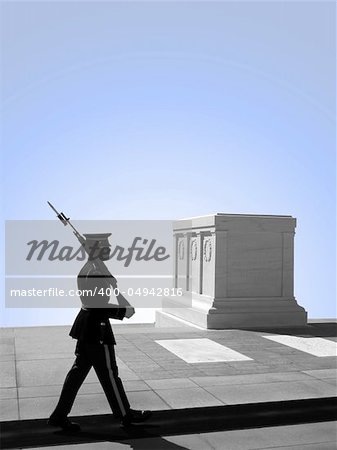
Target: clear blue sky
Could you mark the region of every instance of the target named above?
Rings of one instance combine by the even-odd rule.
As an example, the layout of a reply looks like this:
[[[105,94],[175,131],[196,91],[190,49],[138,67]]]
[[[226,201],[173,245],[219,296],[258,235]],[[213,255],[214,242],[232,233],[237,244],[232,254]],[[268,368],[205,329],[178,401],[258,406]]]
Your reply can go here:
[[[336,2],[9,2],[2,2],[2,129],[4,205],[4,219],[51,219],[45,200],[50,200],[77,219],[174,219],[217,212],[276,214],[290,214],[298,219],[296,239],[296,295],[298,302],[308,310],[310,317],[335,317],[335,229],[336,225],[335,164],[335,56]],[[38,319],[30,319],[30,312],[15,310],[4,313],[4,325],[40,319],[41,324],[69,322],[70,312],[41,313]]]

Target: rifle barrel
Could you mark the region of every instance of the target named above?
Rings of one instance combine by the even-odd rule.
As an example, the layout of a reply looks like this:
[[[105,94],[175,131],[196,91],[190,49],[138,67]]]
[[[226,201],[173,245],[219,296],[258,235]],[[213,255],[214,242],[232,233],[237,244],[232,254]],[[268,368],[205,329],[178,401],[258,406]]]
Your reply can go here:
[[[47,202],[49,205],[57,215],[58,216],[60,214],[55,208],[48,200]]]

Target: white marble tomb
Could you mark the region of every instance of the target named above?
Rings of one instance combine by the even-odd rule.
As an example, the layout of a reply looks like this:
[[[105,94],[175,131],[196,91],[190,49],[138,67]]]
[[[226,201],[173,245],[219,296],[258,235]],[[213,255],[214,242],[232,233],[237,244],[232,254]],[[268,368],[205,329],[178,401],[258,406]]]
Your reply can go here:
[[[210,329],[291,326],[302,326],[307,324],[307,312],[298,305],[294,296],[294,240],[296,219],[290,216],[229,214],[218,214],[174,221],[173,237],[175,242],[174,267],[175,287],[182,289],[183,297],[172,297],[164,300],[162,311],[156,312],[156,326],[180,326],[182,322],[176,319],[181,319],[201,327]]]

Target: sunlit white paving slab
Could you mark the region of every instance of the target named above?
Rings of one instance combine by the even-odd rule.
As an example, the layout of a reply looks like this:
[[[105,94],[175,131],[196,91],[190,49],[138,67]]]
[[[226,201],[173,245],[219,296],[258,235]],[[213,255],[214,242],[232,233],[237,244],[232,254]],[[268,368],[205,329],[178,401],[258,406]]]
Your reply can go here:
[[[162,346],[186,362],[191,363],[215,362],[238,361],[245,361],[253,359],[209,339],[205,338],[197,338],[195,339],[179,339],[157,340],[155,342]]]
[[[320,338],[312,338],[300,337],[288,335],[276,335],[274,336],[262,336],[265,338],[310,354],[318,357],[322,357],[337,356],[337,343],[326,339]]]

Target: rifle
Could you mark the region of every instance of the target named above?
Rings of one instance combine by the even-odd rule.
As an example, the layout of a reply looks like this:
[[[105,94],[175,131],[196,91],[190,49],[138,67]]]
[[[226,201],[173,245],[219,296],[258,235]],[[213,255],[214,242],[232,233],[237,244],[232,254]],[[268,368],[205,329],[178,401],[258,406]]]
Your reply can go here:
[[[68,219],[63,212],[59,213],[53,205],[48,201],[47,202],[48,204],[56,214],[58,219],[62,222],[64,226],[71,225],[69,226],[73,229],[73,233],[81,244],[88,255],[90,255],[90,251],[86,244],[86,240],[72,224],[69,217]],[[104,263],[98,257],[95,261],[95,263],[98,267],[102,274],[107,277],[111,277],[115,284],[117,281],[110,272]]]

